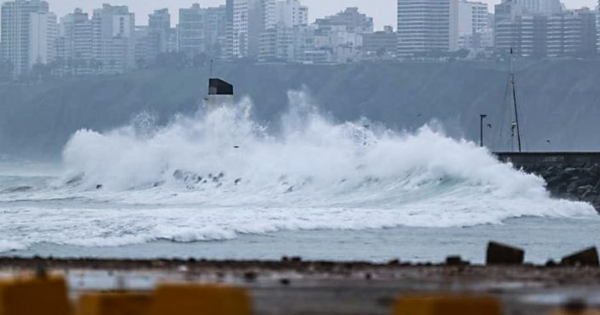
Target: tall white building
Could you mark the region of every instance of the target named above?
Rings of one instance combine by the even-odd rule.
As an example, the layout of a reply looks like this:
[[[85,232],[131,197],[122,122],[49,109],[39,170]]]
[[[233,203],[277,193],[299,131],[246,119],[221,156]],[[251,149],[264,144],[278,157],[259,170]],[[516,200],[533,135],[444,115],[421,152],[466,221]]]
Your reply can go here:
[[[289,27],[304,26],[308,25],[308,14],[309,10],[307,6],[303,6],[299,0],[285,0],[283,1],[278,1],[276,4],[276,24],[279,26]]]
[[[28,73],[32,65],[38,62],[42,62],[46,63],[52,60],[54,51],[53,45],[56,34],[56,16],[49,12],[49,6],[46,1],[36,0],[16,0],[3,3],[1,11],[1,58],[6,61],[11,62],[14,68],[13,76],[17,77]]]
[[[459,47],[462,49],[480,49],[490,45],[489,41],[481,40],[485,37],[489,37],[493,33],[490,26],[488,7],[486,3],[478,2],[472,2],[464,0],[460,0],[459,3]]]
[[[458,47],[459,35],[458,0],[398,0],[398,27],[397,27],[399,39],[398,50],[398,55],[402,57],[411,57],[434,52],[445,52],[456,51]]]
[[[113,6],[105,4],[102,9],[94,10],[94,14],[92,20],[93,32],[92,36],[93,42],[93,58],[101,63],[102,72],[107,73],[122,73],[135,67],[135,15],[129,12],[128,6]]]
[[[29,68],[30,68],[37,64],[47,64],[55,60],[55,45],[58,31],[57,18],[54,13],[46,12],[36,12],[30,14],[29,43]]]
[[[276,26],[276,4],[275,0],[233,0],[228,2],[232,9],[231,35],[230,58],[257,58],[260,51],[261,34],[266,30]]]
[[[459,36],[468,35],[472,35],[478,32],[486,30],[489,26],[489,15],[488,6],[486,3],[478,2],[472,2],[464,0],[459,0]]]
[[[92,23],[87,13],[84,13],[81,9],[77,9],[72,13],[67,15],[62,18],[59,27],[58,37],[56,51],[57,49],[57,59],[64,61],[89,61],[93,58],[92,51]]]

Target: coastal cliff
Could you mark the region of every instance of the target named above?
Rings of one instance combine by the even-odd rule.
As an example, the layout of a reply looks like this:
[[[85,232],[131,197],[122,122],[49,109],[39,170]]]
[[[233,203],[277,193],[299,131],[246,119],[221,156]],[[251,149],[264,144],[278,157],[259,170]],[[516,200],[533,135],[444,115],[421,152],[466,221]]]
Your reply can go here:
[[[253,101],[255,119],[276,130],[280,115],[287,110],[287,91],[304,89],[325,114],[339,121],[356,120],[364,116],[395,130],[412,131],[433,120],[439,121],[450,136],[477,141],[479,136],[479,114],[487,113],[485,143],[494,151],[508,150],[510,140],[506,129],[510,122],[508,105],[504,101],[508,76],[506,63],[455,62],[451,63],[367,63],[331,66],[271,65],[219,65],[215,74],[233,83],[238,97],[249,96]],[[206,93],[207,68],[155,69],[134,72],[126,75],[60,79],[28,85],[0,85],[0,153],[35,158],[57,158],[71,135],[81,128],[105,131],[127,124],[139,113],[145,111],[155,116],[160,124],[166,123],[176,114],[195,113]],[[516,72],[525,150],[532,151],[579,151],[600,150],[600,125],[597,120],[600,115],[600,61],[549,61],[545,62],[520,62]]]

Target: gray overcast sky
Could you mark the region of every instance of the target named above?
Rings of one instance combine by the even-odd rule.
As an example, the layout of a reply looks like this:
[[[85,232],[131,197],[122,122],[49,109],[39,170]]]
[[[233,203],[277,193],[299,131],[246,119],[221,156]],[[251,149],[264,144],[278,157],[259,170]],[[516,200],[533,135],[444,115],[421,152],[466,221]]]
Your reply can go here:
[[[136,14],[137,24],[147,24],[147,16],[152,10],[160,8],[168,7],[171,11],[173,19],[177,20],[177,10],[182,7],[189,7],[192,3],[196,2],[200,3],[203,7],[213,6],[224,4],[225,0],[125,0],[48,0],[51,6],[52,10],[61,16],[71,11],[76,7],[80,7],[89,12],[105,3],[128,5]],[[371,16],[375,19],[376,28],[382,28],[383,25],[396,25],[396,0],[301,0],[303,4],[310,6],[310,18],[312,19],[336,13],[346,7],[353,6],[357,6],[364,12]],[[567,7],[574,8],[585,6],[592,8],[595,6],[595,0],[563,0]],[[490,4],[490,10],[493,11],[492,6],[500,2],[500,0],[482,0]]]

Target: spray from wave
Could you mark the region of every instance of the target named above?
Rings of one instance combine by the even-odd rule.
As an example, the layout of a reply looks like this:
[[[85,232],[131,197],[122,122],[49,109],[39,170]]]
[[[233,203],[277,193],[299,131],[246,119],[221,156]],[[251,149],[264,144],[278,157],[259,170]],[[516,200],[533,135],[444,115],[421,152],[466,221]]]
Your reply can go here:
[[[12,210],[21,219],[8,225],[0,223],[0,230],[13,231],[10,237],[0,237],[7,242],[25,241],[29,244],[46,241],[61,244],[93,246],[114,246],[166,239],[182,242],[236,238],[239,234],[259,234],[284,230],[338,229],[342,230],[377,229],[404,226],[429,227],[464,227],[485,224],[499,224],[507,219],[527,216],[548,217],[571,217],[592,215],[596,212],[588,204],[551,199],[541,178],[523,173],[497,161],[489,152],[468,141],[447,138],[437,126],[426,126],[413,134],[394,132],[364,120],[357,122],[337,123],[322,116],[303,92],[289,92],[289,112],[281,118],[281,129],[276,133],[251,119],[251,103],[247,100],[190,117],[178,116],[166,127],[156,127],[151,116],[142,114],[129,126],[104,134],[82,129],[74,135],[64,150],[65,175],[59,186],[42,193],[30,194],[30,198],[76,198],[78,206],[70,208],[62,203],[54,207],[61,209]],[[25,232],[35,228],[36,234],[30,235]]]
[[[523,215],[570,214],[572,210],[568,203],[551,200],[541,178],[514,170],[508,165],[500,163],[486,151],[467,141],[449,139],[437,128],[425,126],[415,134],[398,134],[365,121],[337,124],[323,117],[302,92],[289,92],[290,110],[281,120],[282,130],[276,135],[251,119],[251,104],[248,100],[192,117],[178,117],[167,127],[160,129],[146,123],[133,125],[104,135],[91,131],[79,131],[65,148],[64,158],[70,177],[81,179],[81,186],[87,189],[101,188],[110,191],[125,191],[156,188],[169,192],[176,191],[185,193],[163,201],[178,203],[197,203],[224,206],[298,207],[319,208],[343,207],[348,208],[402,209],[416,217],[424,212],[443,217],[446,212],[454,216],[466,213],[486,212],[486,208],[505,213],[506,217]],[[529,203],[544,204],[532,209]],[[582,208],[581,204],[571,204],[576,208]]]

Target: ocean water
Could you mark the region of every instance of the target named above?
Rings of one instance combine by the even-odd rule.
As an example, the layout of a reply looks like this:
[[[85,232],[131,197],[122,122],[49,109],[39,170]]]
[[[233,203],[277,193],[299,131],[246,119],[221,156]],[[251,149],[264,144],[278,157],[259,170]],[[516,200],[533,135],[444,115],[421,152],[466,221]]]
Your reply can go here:
[[[540,263],[599,243],[600,217],[590,204],[550,198],[543,179],[516,170],[510,165],[500,163],[486,150],[473,143],[446,137],[441,127],[432,122],[415,133],[394,132],[369,121],[338,123],[322,114],[302,92],[289,92],[289,109],[276,127],[267,127],[252,119],[252,106],[249,100],[208,111],[200,110],[196,115],[175,117],[166,127],[156,127],[151,115],[142,113],[129,125],[107,133],[84,130],[77,132],[65,147],[61,164],[45,168],[37,168],[20,160],[0,164],[0,256],[21,256],[154,258],[277,259],[285,255],[316,259],[385,261],[394,258],[410,261],[441,261],[448,255],[460,255],[475,262],[483,261],[486,241],[495,240],[526,247],[529,261]]]

